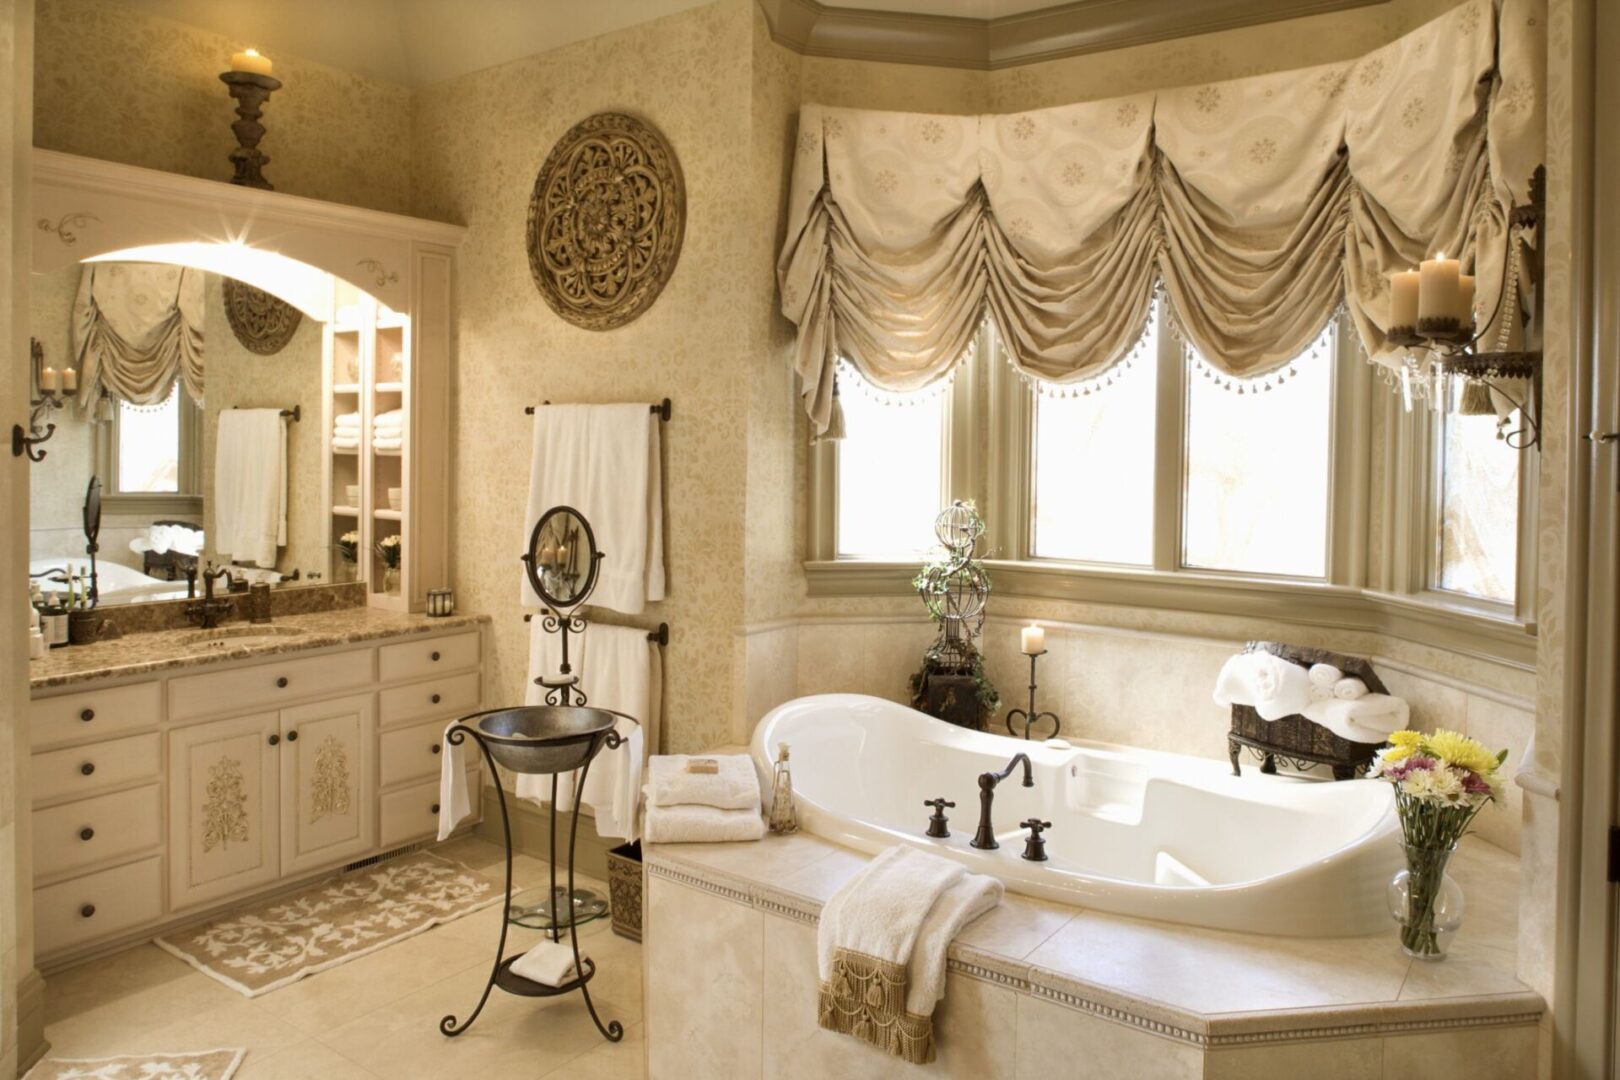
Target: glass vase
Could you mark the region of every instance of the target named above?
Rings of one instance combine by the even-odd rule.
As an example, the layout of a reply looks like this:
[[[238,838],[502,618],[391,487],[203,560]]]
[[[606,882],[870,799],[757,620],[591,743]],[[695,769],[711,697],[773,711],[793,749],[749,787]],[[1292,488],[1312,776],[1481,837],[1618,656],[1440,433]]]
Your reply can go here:
[[[1451,937],[1460,926],[1464,909],[1464,892],[1445,871],[1456,847],[1430,848],[1402,845],[1407,867],[1397,873],[1388,886],[1387,897],[1390,913],[1400,927],[1399,933],[1403,951],[1414,958],[1429,960],[1443,959]]]
[[[401,589],[401,581],[400,570],[395,567],[388,567],[384,569],[383,580],[384,591],[387,595],[394,596],[400,595]]]

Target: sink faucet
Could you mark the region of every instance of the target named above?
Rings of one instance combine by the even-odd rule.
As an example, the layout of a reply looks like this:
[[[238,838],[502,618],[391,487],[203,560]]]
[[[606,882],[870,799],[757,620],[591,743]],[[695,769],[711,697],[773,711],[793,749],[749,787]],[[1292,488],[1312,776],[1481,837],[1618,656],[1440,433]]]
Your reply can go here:
[[[1023,768],[1022,787],[1034,787],[1031,761],[1026,753],[1018,753],[1012,757],[1006,766],[998,772],[986,772],[980,775],[978,781],[980,789],[981,816],[975,835],[969,844],[976,848],[989,850],[998,848],[991,821],[993,799],[996,785],[1011,774],[1015,767],[1021,763]]]
[[[210,561],[201,575],[204,585],[204,599],[200,601],[193,600],[186,605],[185,614],[188,619],[203,629],[212,629],[218,626],[222,616],[232,611],[234,606],[230,600],[214,598],[215,581],[229,576],[228,568],[221,567],[216,569]]]

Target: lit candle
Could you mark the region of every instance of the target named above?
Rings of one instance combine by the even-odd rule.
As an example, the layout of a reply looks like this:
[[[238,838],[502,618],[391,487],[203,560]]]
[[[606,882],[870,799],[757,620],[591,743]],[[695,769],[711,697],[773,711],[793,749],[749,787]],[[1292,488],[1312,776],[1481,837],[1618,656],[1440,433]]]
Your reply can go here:
[[[1472,275],[1459,275],[1459,317],[1464,328],[1472,328],[1474,321],[1474,315],[1473,311],[1476,288],[1476,278]]]
[[[1432,319],[1458,319],[1461,299],[1460,274],[1460,265],[1456,259],[1447,259],[1442,252],[1434,258],[1422,261],[1420,271],[1419,322]]]
[[[264,76],[272,76],[273,66],[270,59],[263,56],[254,48],[249,48],[243,51],[231,55],[231,68],[233,72],[249,73]]]
[[[60,371],[61,384],[63,391],[70,394],[76,392],[78,385],[78,374],[77,369],[67,368]]]
[[[60,380],[58,372],[54,367],[46,366],[40,374],[40,389],[44,391],[56,391],[60,389]]]
[[[1393,328],[1397,327],[1415,329],[1419,310],[1420,274],[1416,269],[1394,273],[1391,277],[1391,302],[1389,326]]]
[[[1045,629],[1038,625],[1033,624],[1021,630],[1021,651],[1027,655],[1037,655],[1044,652]]]

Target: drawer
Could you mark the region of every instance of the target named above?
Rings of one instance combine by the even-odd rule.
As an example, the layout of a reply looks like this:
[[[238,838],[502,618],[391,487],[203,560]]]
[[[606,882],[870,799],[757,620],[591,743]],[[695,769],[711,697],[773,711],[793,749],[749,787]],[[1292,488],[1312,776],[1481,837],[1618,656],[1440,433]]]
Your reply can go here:
[[[380,797],[379,847],[384,850],[438,833],[439,781],[434,779]],[[474,768],[468,770],[469,798],[475,816],[479,805],[480,772]],[[470,819],[462,825],[470,824]]]
[[[61,744],[72,740],[117,734],[139,728],[156,726],[161,718],[161,685],[154,681],[98,690],[74,692],[33,701],[30,706],[31,748],[38,749]]]
[[[33,890],[36,951],[43,956],[159,921],[163,912],[162,861],[158,856]]]
[[[160,733],[153,732],[65,749],[35,753],[31,759],[32,794],[35,804],[67,796],[86,796],[133,781],[158,777],[162,766]]]
[[[378,649],[380,680],[386,682],[425,677],[443,672],[460,670],[476,666],[479,660],[479,636],[476,631],[449,636],[407,641],[382,646]]]
[[[330,695],[370,684],[372,675],[371,649],[363,649],[317,656],[289,657],[253,666],[170,679],[170,718],[180,720],[209,715],[225,715],[279,707],[286,702]]]
[[[452,717],[470,712],[477,708],[480,698],[480,676],[477,671],[384,689],[379,692],[379,719],[383,726],[438,715]]]
[[[443,734],[447,721],[441,719],[382,733],[380,737],[380,787],[386,788],[398,783],[438,776],[440,772]],[[463,755],[470,763],[481,755],[476,744],[469,738],[462,746]]]
[[[159,785],[154,784],[132,790],[97,796],[37,811],[33,815],[33,868],[36,878],[62,873],[99,862],[159,846],[163,832]]]

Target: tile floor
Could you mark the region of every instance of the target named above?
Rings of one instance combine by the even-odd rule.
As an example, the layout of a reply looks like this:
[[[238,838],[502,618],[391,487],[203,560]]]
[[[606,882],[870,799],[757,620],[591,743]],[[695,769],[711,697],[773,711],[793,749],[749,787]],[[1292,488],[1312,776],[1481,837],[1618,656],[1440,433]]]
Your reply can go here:
[[[50,1057],[71,1058],[238,1047],[248,1049],[238,1080],[409,1080],[416,1077],[528,1080],[566,1075],[571,1080],[643,1077],[641,946],[613,934],[606,919],[581,927],[581,946],[598,964],[591,995],[603,1020],[618,1019],[626,1029],[620,1044],[608,1044],[595,1030],[579,995],[529,1000],[494,991],[483,1013],[465,1036],[440,1036],[436,1024],[446,1012],[465,1017],[475,1005],[492,961],[501,909],[493,906],[258,998],[246,998],[148,943],[47,978],[46,1011]],[[477,839],[463,837],[433,849],[501,882],[501,850]],[[545,880],[545,862],[519,855],[513,872],[516,888],[531,887]],[[507,951],[539,940],[540,933],[513,927]],[[604,892],[601,882],[582,882]]]

